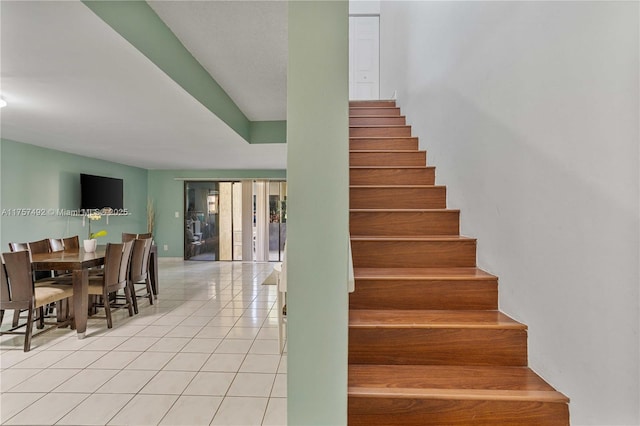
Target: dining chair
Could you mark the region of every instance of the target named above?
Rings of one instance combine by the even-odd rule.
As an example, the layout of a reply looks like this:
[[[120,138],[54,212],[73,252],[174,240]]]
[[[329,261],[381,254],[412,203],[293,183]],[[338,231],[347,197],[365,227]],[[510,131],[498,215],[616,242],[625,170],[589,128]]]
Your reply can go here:
[[[131,256],[133,241],[122,243],[108,243],[105,254],[104,273],[100,275],[93,276],[89,276],[88,294],[102,296],[102,302],[104,306],[107,322],[107,327],[112,329],[112,308],[117,309],[127,307],[129,312],[129,316],[133,316],[133,305],[131,292],[128,283],[128,273]],[[121,305],[112,305],[110,299],[110,293],[116,293],[123,288],[125,295],[126,303]]]
[[[63,241],[64,249],[68,251],[78,250],[80,246],[79,245],[79,239],[78,235],[76,235],[71,237],[63,238]]]
[[[131,240],[140,239],[147,239],[152,238],[152,234],[150,233],[137,234],[133,233],[124,233],[123,231],[122,236],[122,242],[133,241]]]
[[[10,242],[9,247],[11,252],[25,251],[36,254],[39,253],[45,253],[49,252],[49,243],[47,239],[46,239],[25,243],[20,243]],[[39,281],[45,279],[51,278],[53,272],[49,271],[33,271],[32,273],[34,281]],[[21,310],[15,310],[12,323],[12,327],[17,327],[19,322]]]
[[[64,251],[64,243],[62,239],[50,238],[48,239],[49,247],[49,251],[51,252],[55,252]]]
[[[151,305],[153,305],[153,296],[150,277],[149,264],[152,241],[149,237],[145,239],[135,239],[134,242],[130,270],[130,285],[133,301],[134,312],[138,314],[138,309],[137,298],[148,298]],[[136,284],[144,284],[145,288],[144,293],[139,293],[136,289]]]
[[[0,323],[6,310],[13,310],[17,312],[28,310],[27,324],[17,325],[8,330],[0,332],[0,335],[7,334],[25,334],[24,351],[29,352],[33,333],[33,324],[34,320],[38,321],[39,328],[44,328],[44,325],[52,325],[35,335],[39,335],[56,327],[70,324],[71,316],[67,317],[64,324],[56,322],[50,323],[44,321],[44,306],[56,302],[67,300],[73,297],[73,285],[61,285],[47,284],[42,281],[35,285],[31,271],[31,261],[29,252],[24,250],[2,254],[2,267],[0,273]],[[26,327],[24,332],[15,331],[22,327]],[[38,317],[34,318],[37,309]]]

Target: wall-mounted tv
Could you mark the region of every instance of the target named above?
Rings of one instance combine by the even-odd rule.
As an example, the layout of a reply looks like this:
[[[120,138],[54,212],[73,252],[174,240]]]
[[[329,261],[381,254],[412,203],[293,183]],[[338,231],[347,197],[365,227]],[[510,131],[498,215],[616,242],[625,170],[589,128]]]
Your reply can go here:
[[[81,194],[81,204],[80,208],[83,210],[93,210],[97,209],[110,208],[115,211],[124,210],[123,193],[123,180],[118,178],[114,178],[98,176],[86,174],[80,174]]]

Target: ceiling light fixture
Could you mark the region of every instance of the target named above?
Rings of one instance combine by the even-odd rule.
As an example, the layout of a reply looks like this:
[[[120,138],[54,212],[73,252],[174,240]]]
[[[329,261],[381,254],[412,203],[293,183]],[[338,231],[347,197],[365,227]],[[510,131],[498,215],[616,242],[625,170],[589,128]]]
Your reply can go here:
[[[2,108],[6,106],[7,106],[7,102],[4,99],[0,98],[0,108]]]

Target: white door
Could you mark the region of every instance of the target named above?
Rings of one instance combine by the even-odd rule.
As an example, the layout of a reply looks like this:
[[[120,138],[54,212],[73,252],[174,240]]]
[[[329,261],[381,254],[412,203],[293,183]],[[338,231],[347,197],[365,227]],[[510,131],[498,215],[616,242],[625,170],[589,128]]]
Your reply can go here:
[[[349,78],[350,88],[349,99],[365,100],[374,99],[379,99],[379,16],[351,16],[349,19],[349,39],[350,47],[349,51],[350,69]]]

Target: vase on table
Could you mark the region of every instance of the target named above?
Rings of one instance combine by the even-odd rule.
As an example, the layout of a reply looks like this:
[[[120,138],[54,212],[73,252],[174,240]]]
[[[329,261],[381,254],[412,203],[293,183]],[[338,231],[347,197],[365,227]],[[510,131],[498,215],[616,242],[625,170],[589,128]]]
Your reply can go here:
[[[89,239],[87,240],[83,240],[84,248],[85,252],[92,253],[96,251],[97,244],[97,240],[95,239]]]

